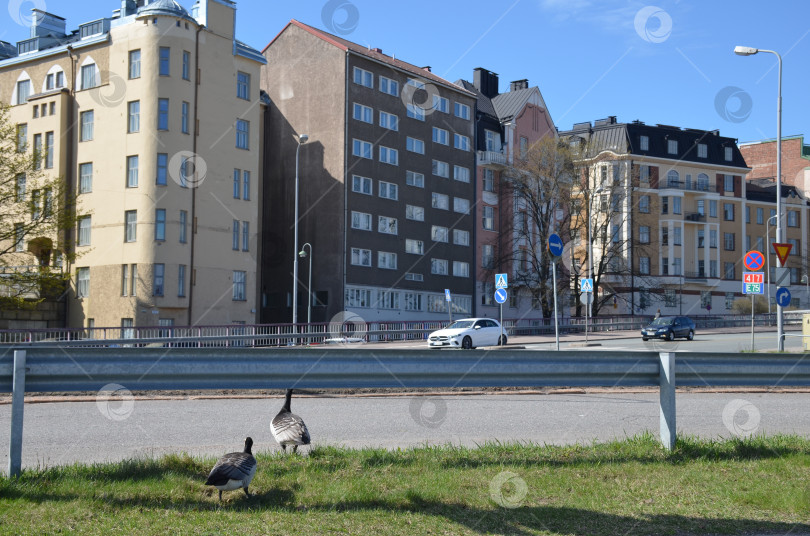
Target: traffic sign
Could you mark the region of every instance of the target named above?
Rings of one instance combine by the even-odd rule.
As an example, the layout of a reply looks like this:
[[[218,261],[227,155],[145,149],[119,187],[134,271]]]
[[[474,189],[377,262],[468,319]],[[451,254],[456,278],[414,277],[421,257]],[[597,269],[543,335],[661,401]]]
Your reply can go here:
[[[792,248],[792,244],[788,243],[773,243],[773,248],[781,264],[783,267]]]
[[[451,294],[449,289],[445,289],[445,297],[447,302],[453,301],[451,299]]]
[[[549,251],[553,257],[558,257],[562,256],[564,247],[562,240],[558,234],[552,233],[548,239],[548,247]]]
[[[764,294],[764,283],[743,283],[743,294]]]
[[[594,302],[594,297],[593,293],[582,293],[580,296],[580,302],[584,305],[590,305]]]
[[[765,261],[764,257],[761,252],[754,250],[745,254],[744,259],[744,267],[750,271],[757,271],[761,269],[764,265]]]
[[[764,273],[760,272],[743,272],[743,283],[757,283],[761,284],[764,283]]]
[[[781,307],[785,307],[789,305],[791,300],[791,294],[788,288],[784,287],[779,287],[776,292],[775,298],[777,304]]]
[[[778,287],[783,286],[789,286],[790,282],[790,268],[786,267],[774,267],[773,270],[773,279],[772,283]]]
[[[508,278],[506,273],[495,274],[495,285],[496,289],[504,288],[508,288]]]
[[[593,278],[580,278],[580,288],[581,292],[589,293],[593,292]]]
[[[497,303],[501,304],[505,302],[507,298],[507,293],[506,289],[500,288],[495,291],[495,292],[494,296]]]

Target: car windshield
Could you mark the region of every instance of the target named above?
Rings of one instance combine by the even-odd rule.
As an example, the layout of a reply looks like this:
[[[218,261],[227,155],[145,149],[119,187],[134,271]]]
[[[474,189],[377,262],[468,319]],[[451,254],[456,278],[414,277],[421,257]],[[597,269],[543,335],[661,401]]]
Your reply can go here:
[[[651,323],[651,325],[659,326],[663,326],[672,324],[674,319],[670,317],[660,317],[656,319],[654,319]]]
[[[449,325],[444,329],[464,329],[472,327],[474,322],[472,321],[467,320],[463,321],[456,321]]]

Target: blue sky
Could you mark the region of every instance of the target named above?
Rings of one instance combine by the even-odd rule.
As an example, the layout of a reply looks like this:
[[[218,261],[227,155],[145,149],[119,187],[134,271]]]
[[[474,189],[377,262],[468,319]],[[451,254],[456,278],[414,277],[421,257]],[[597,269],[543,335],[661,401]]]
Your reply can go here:
[[[655,0],[651,2],[608,0],[464,0],[389,2],[366,0],[305,0],[297,2],[266,2],[243,0],[238,2],[237,31],[239,39],[261,50],[293,18],[421,66],[431,65],[434,73],[453,81],[462,78],[471,80],[474,67],[483,67],[500,74],[501,90],[506,92],[509,81],[526,78],[541,89],[555,124],[563,131],[576,123],[616,115],[621,122],[635,120],[719,131],[742,142],[776,137],[777,62],[773,53],[744,57],[733,54],[735,44],[775,50],[783,56],[783,136],[804,134],[810,124],[808,97],[810,77],[810,2],[799,0],[764,1],[760,0]],[[110,14],[120,3],[114,0],[77,2],[73,0],[8,0],[8,11],[0,14],[0,39],[11,42],[27,38],[27,28],[15,23],[37,6],[67,19],[68,28]],[[189,10],[194,0],[179,0]]]

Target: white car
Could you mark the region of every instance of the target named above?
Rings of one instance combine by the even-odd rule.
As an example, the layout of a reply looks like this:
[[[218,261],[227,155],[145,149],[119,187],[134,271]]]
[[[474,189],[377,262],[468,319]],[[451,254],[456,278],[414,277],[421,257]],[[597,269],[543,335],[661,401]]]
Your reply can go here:
[[[507,341],[506,332],[502,332],[500,324],[496,320],[487,318],[470,318],[456,321],[442,329],[431,333],[428,339],[430,348],[440,348],[444,347],[469,349],[481,346],[505,345]]]

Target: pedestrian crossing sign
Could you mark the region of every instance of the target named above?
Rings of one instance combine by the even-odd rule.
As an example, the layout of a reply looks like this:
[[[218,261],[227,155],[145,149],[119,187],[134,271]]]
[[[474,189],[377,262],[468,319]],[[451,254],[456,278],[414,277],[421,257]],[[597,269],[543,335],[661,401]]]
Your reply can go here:
[[[581,278],[580,281],[580,288],[581,292],[593,292],[593,279],[591,278]]]
[[[495,274],[495,289],[499,289],[503,288],[504,289],[508,288],[507,281],[508,281],[506,273]]]

